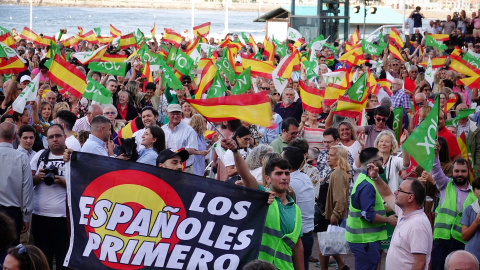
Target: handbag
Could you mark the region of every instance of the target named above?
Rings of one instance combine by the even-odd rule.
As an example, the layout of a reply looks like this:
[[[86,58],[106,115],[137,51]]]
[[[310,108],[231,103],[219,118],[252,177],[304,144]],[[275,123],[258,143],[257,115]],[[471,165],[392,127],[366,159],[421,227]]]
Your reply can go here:
[[[349,251],[349,246],[345,238],[345,229],[338,226],[329,225],[326,232],[321,232],[317,233],[319,244],[320,250],[323,256],[328,256],[342,254],[347,254]]]

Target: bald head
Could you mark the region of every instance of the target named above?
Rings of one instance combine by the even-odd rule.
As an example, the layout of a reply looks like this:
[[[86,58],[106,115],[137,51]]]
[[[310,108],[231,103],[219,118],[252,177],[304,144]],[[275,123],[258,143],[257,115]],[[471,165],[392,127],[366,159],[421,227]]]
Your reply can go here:
[[[15,125],[12,123],[8,122],[4,122],[0,124],[0,142],[5,142],[12,143],[15,133]]]
[[[455,108],[458,110],[468,109],[468,106],[466,104],[462,103],[460,104]]]
[[[416,104],[418,103],[425,102],[427,98],[425,94],[423,93],[417,93],[414,98]],[[426,105],[428,104],[424,104],[422,105]]]
[[[444,269],[447,270],[479,270],[479,264],[477,258],[471,253],[467,251],[463,250],[456,250],[458,251],[451,252],[447,257],[445,261]]]

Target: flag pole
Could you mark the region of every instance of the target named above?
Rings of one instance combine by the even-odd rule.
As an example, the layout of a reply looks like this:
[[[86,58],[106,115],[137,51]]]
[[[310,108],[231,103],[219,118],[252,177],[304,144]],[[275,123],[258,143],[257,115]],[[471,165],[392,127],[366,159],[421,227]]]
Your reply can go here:
[[[33,14],[33,0],[30,0],[30,25],[29,25],[31,30],[33,30],[32,26]]]

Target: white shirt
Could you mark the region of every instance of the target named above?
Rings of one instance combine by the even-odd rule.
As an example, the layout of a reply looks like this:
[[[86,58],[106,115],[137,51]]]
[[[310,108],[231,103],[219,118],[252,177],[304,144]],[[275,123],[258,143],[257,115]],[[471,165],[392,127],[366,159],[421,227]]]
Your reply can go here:
[[[81,146],[79,142],[75,137],[75,136],[72,135],[67,138],[66,137],[65,143],[67,147],[68,148],[73,149],[75,151],[79,151],[81,150]]]
[[[37,152],[32,149],[29,150],[31,151],[29,151],[25,149],[20,145],[18,145],[17,151],[23,152],[24,153],[28,156],[29,160],[29,161],[34,157]]]
[[[43,181],[34,187],[34,199],[33,214],[49,217],[66,217],[66,206],[65,202],[66,196],[66,188],[57,184],[47,185]],[[48,158],[47,166],[46,167],[43,160],[37,165],[40,155],[46,150],[41,150],[33,157],[30,163],[31,169],[32,171],[36,171],[37,176],[39,169],[43,169],[52,164],[58,168],[58,175],[64,177],[65,177],[65,163],[63,160],[63,155],[55,155],[50,152]]]
[[[169,124],[166,124],[161,127],[165,134],[166,145],[169,145],[172,139],[175,143],[174,150],[182,148],[198,149],[197,134],[193,129],[193,128],[181,121],[178,125],[174,127],[174,130],[171,130]],[[186,168],[193,164],[194,155],[190,155],[186,162]]]
[[[145,128],[141,128],[143,129],[137,130],[137,131],[133,133],[132,137],[136,139],[135,140],[137,147],[137,151],[139,151],[146,148],[144,147],[146,146],[141,145],[142,137],[145,131]]]
[[[314,227],[314,213],[315,195],[313,185],[309,177],[305,174],[298,170],[291,173],[290,178],[290,185],[294,191],[296,196],[296,203],[300,209],[302,214],[302,233],[307,233],[313,231]]]

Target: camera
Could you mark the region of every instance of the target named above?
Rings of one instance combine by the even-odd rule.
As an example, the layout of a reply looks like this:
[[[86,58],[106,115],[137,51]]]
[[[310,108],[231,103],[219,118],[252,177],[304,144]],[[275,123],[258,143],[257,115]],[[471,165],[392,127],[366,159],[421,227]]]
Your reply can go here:
[[[55,179],[55,176],[58,175],[58,168],[53,165],[50,165],[45,168],[44,169],[45,176],[44,177],[44,183],[49,186],[52,185]]]

